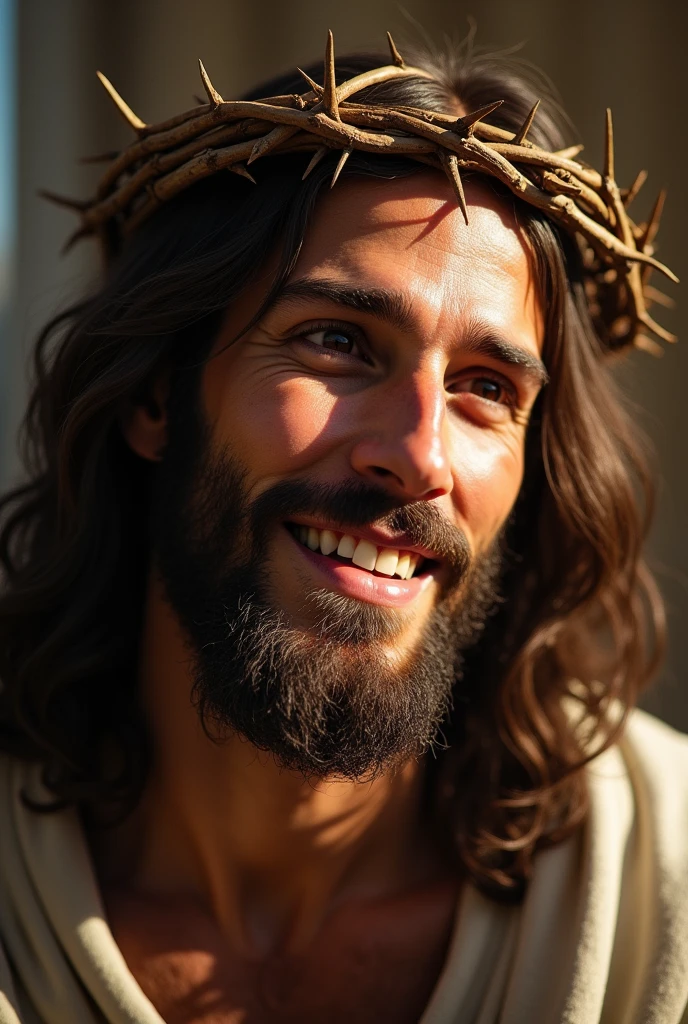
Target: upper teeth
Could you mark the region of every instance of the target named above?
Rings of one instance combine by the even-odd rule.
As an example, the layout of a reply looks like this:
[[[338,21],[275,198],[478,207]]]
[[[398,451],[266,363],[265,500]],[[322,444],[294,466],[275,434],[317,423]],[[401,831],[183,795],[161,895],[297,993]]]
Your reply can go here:
[[[296,531],[300,541],[314,551],[329,555],[336,551],[343,558],[351,559],[354,565],[389,576],[396,576],[402,579],[411,579],[417,567],[420,556],[407,552],[401,552],[397,549],[377,546],[366,540],[358,539],[351,535],[339,534],[327,529],[319,530],[313,527],[297,526]]]

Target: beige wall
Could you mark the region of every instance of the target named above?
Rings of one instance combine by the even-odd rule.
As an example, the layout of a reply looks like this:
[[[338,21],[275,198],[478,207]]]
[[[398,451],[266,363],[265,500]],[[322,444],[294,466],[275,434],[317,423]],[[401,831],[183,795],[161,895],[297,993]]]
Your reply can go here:
[[[198,0],[19,0],[19,234],[13,326],[2,370],[11,381],[1,423],[0,473],[6,481],[14,472],[11,437],[23,403],[22,370],[25,349],[35,328],[65,296],[79,293],[93,257],[86,245],[60,261],[58,251],[73,224],[69,214],[41,203],[34,194],[39,186],[76,195],[87,194],[94,172],[76,163],[77,157],[126,142],[126,132],[94,78],[96,67],[104,71],[146,121],[161,119],[187,106],[199,88],[195,59],[201,55],[219,91],[230,97],[264,76],[308,60],[322,52],[326,28],[334,28],[338,52],[355,47],[382,47],[385,29],[392,29],[399,43],[417,31],[392,0],[362,0],[286,3],[282,0]],[[685,137],[688,7],[676,0],[565,3],[549,0],[487,0],[467,7],[448,0],[406,0],[405,8],[435,38],[465,34],[467,13],[475,14],[479,27],[478,42],[498,48],[525,41],[522,55],[545,69],[556,83],[594,163],[601,159],[604,106],[613,107],[617,139],[617,173],[622,185],[641,167],[649,167],[652,176],[636,211],[643,214],[659,186],[668,185],[670,197],[661,239],[661,256],[684,280],[688,275],[684,243],[688,228],[683,186],[688,149]],[[679,312],[662,317],[685,340],[658,362],[639,353],[624,370],[624,379],[654,440],[662,486],[651,554],[669,602],[673,635],[669,660],[660,685],[646,703],[666,718],[688,731],[688,539],[683,525],[688,503],[685,454],[688,369],[688,302]]]

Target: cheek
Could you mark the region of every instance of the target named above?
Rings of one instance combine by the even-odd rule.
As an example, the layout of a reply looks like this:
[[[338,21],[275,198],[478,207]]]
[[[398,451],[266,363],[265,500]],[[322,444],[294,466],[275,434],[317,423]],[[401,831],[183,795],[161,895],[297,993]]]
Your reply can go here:
[[[478,431],[461,431],[455,436],[453,445],[454,485],[454,502],[473,540],[476,551],[484,549],[503,526],[517,497],[522,482],[524,458],[522,439],[514,437],[498,437]]]
[[[225,393],[213,427],[214,438],[219,445],[229,445],[257,476],[297,472],[319,457],[327,445],[328,425],[332,418],[335,400],[319,383],[301,380],[281,381],[264,391],[238,388]]]

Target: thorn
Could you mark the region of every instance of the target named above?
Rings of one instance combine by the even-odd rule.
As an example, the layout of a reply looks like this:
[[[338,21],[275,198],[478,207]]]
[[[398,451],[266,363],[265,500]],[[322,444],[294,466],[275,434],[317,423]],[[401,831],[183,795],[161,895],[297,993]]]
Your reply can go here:
[[[406,65],[397,48],[389,31],[388,30],[387,35],[388,42],[393,64],[398,67],[405,69]]]
[[[658,304],[668,309],[673,309],[677,306],[675,300],[657,289],[654,286],[647,284],[644,289],[644,296],[649,302]]]
[[[512,140],[512,144],[521,145],[525,142],[526,137],[532,125],[535,116],[541,101],[538,99],[525,119],[522,126]]]
[[[254,184],[256,184],[256,180],[247,169],[243,163],[237,163],[226,168],[233,173],[245,178]]]
[[[460,118],[455,123],[454,130],[458,133],[468,135],[472,134],[476,124],[504,103],[503,99],[498,101],[484,105],[475,111]]]
[[[317,97],[321,98],[323,94],[323,88],[317,83],[304,71],[299,67],[295,69],[301,74]]]
[[[656,357],[664,357],[664,349],[653,339],[643,334],[637,334],[634,339],[633,346],[638,349],[645,351]]]
[[[324,71],[324,86],[322,98],[323,107],[327,115],[334,120],[340,121],[336,90],[335,66],[334,55],[334,43],[332,30],[328,30]]]
[[[468,214],[464,191],[459,169],[456,155],[452,154],[446,154],[443,150],[441,153],[441,160],[448,178],[454,189],[458,204],[463,214],[466,225],[468,225]]]
[[[584,148],[584,144],[576,144],[554,152],[554,155],[566,159],[574,159]]]
[[[93,233],[91,227],[79,227],[74,233],[70,235],[60,251],[60,255],[66,255],[77,242]]]
[[[328,152],[329,147],[325,146],[322,146],[315,150],[305,171],[302,176],[302,180],[305,180]]]
[[[257,139],[246,162],[249,165],[259,158],[266,155],[283,142],[295,134],[298,129],[289,125],[278,125],[261,138]]]
[[[114,150],[103,153],[78,158],[78,164],[91,164],[109,162],[115,159],[119,156],[120,152],[119,150]]]
[[[604,159],[604,178],[614,182],[614,144],[612,114],[611,109],[607,107],[606,112],[605,154]]]
[[[545,190],[556,195],[580,195],[582,188],[571,179],[571,175],[567,171],[557,173],[546,170],[542,172],[542,185]]]
[[[666,199],[667,193],[666,189],[662,189],[659,194],[654,204],[651,212],[644,232],[641,238],[638,242],[638,248],[642,251],[652,245],[659,229],[661,217]]]
[[[639,318],[642,323],[651,330],[659,337],[666,342],[673,343],[677,341],[677,337],[656,322],[647,311],[643,311]]]
[[[213,107],[217,107],[224,102],[222,97],[212,84],[201,59],[199,57],[199,68],[203,85],[210,103]]]
[[[342,152],[335,170],[330,184],[330,188],[333,188],[345,164],[353,151],[353,147],[348,147],[342,151]]]
[[[97,76],[121,114],[132,128],[138,132],[146,128],[146,124],[135,114],[119,94],[104,74],[98,71]]]
[[[648,172],[645,170],[641,170],[636,177],[633,183],[625,193],[622,193],[622,199],[624,207],[628,208],[636,197],[644,184],[648,176]]]
[[[91,205],[90,201],[80,200],[60,195],[51,191],[40,189],[37,194],[42,198],[54,204],[75,212],[81,213]]]

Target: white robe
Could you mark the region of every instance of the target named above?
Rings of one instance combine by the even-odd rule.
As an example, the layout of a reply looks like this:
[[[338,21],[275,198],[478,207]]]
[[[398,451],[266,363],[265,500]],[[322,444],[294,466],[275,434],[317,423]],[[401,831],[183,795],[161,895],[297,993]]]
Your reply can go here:
[[[466,886],[459,904],[454,933],[447,959],[421,1024],[688,1024],[688,739],[643,712],[633,712],[622,742],[594,761],[588,770],[592,807],[586,824],[574,837],[537,856],[534,875],[522,905],[501,907]],[[26,809],[18,796],[23,787],[37,795],[37,772],[7,758],[0,760],[0,1024],[161,1024],[162,1019],[132,977],[108,927],[82,831],[73,810],[43,816]]]

